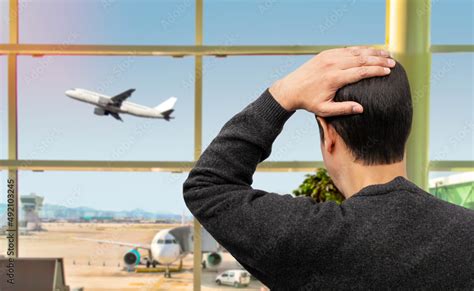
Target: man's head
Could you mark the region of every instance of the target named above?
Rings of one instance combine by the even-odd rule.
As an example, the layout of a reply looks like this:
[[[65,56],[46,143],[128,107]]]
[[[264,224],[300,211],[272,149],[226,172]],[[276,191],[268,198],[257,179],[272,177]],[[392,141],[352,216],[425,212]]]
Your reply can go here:
[[[331,176],[337,176],[338,170],[350,163],[357,163],[364,166],[393,164],[404,160],[405,145],[411,128],[413,110],[409,85],[405,70],[398,62],[387,76],[370,78],[345,86],[338,90],[334,98],[334,102],[349,101],[354,101],[361,104],[364,109],[362,114],[328,117],[324,118],[318,117],[318,122],[321,138],[321,147],[325,164]]]

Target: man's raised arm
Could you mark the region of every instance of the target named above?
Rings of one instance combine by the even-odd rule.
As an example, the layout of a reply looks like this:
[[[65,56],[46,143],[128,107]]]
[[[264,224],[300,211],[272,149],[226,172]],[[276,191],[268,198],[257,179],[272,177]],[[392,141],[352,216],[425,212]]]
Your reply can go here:
[[[320,212],[319,217],[321,225],[338,222],[338,206],[334,203],[327,203],[322,206],[316,204],[309,198],[294,199],[291,195],[280,195],[251,188],[252,178],[258,164],[270,155],[272,144],[293,112],[298,109],[304,109],[320,116],[361,113],[363,109],[360,104],[353,102],[332,102],[333,95],[340,87],[367,77],[382,76],[389,73],[388,67],[393,66],[386,52],[369,48],[344,48],[323,52],[310,60],[295,71],[277,82],[256,100],[228,121],[217,136],[203,153],[183,186],[184,199],[189,210],[219,243],[225,248],[250,272],[269,287],[275,285],[283,265],[291,265],[293,258],[297,257],[293,250],[292,245],[303,232],[299,229],[310,212]],[[322,232],[321,239],[325,239]]]

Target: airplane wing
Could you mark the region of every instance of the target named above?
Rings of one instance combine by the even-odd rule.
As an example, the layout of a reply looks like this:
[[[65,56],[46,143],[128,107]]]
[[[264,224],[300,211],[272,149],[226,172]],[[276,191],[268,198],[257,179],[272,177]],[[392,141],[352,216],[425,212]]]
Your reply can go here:
[[[152,247],[148,244],[144,244],[132,243],[116,241],[108,240],[104,240],[85,238],[76,238],[74,239],[81,240],[95,242],[101,244],[109,244],[127,247],[138,248],[148,250],[152,249],[150,248]]]
[[[217,252],[222,250],[220,246],[217,242],[211,235],[203,226],[202,229],[201,239],[202,243],[202,251],[205,252]]]
[[[180,226],[182,227],[177,227],[170,230],[169,233],[174,236],[180,245],[181,249],[182,249],[183,253],[188,253],[192,251],[192,238],[191,227],[189,226]]]
[[[194,231],[192,230],[192,226],[181,226],[172,229],[168,232],[174,236],[180,245],[183,252],[188,253],[193,253],[193,235]],[[216,240],[212,237],[206,229],[202,227],[201,237],[202,247],[202,252],[216,252],[221,250],[219,245]]]
[[[128,90],[123,92],[117,95],[110,98],[114,105],[119,106],[121,105],[123,101],[130,97],[135,90],[136,89],[130,89]]]
[[[123,122],[123,121],[119,114],[114,112],[110,112],[108,113],[116,119]]]

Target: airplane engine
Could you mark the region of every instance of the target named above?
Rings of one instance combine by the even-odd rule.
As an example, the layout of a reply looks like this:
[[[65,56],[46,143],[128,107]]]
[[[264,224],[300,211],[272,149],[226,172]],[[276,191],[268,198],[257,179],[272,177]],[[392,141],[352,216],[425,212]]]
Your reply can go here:
[[[202,261],[203,268],[210,267],[216,267],[222,262],[222,258],[220,254],[215,252],[211,252],[213,253],[208,253],[204,255],[203,256],[203,263]]]
[[[95,108],[94,110],[94,114],[97,115],[102,116],[107,115],[110,113],[102,108]]]
[[[132,249],[125,254],[123,259],[125,264],[130,267],[133,267],[141,262],[141,256],[139,252],[135,249]]]

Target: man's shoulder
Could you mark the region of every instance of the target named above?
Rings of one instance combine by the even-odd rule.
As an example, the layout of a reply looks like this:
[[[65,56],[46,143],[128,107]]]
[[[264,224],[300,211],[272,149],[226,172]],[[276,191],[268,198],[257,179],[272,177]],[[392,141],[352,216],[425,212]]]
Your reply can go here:
[[[445,208],[447,211],[462,212],[473,215],[474,214],[474,210],[449,202],[438,197],[421,189],[415,193],[419,194],[423,199],[424,199],[430,202],[431,203],[436,205],[441,208]]]
[[[451,203],[441,199],[425,191],[414,184],[413,183],[400,185],[402,187],[393,187],[387,191],[382,191],[372,192],[365,195],[357,195],[356,199],[350,198],[344,205],[353,208],[352,206],[357,205],[355,209],[360,210],[360,207],[373,209],[378,208],[387,215],[390,212],[400,215],[400,211],[405,215],[422,218],[432,217],[432,219],[440,222],[444,220],[447,222],[450,221],[464,222],[470,225],[474,225],[474,210]],[[369,195],[371,199],[363,199],[368,197]]]
[[[448,221],[455,221],[458,223],[470,225],[474,226],[474,210],[452,203],[441,199],[427,192],[420,189],[420,190],[416,192],[417,196],[415,196],[415,199],[418,199],[423,203],[419,206],[427,208],[425,209],[434,213],[432,214],[439,217],[442,217]]]

